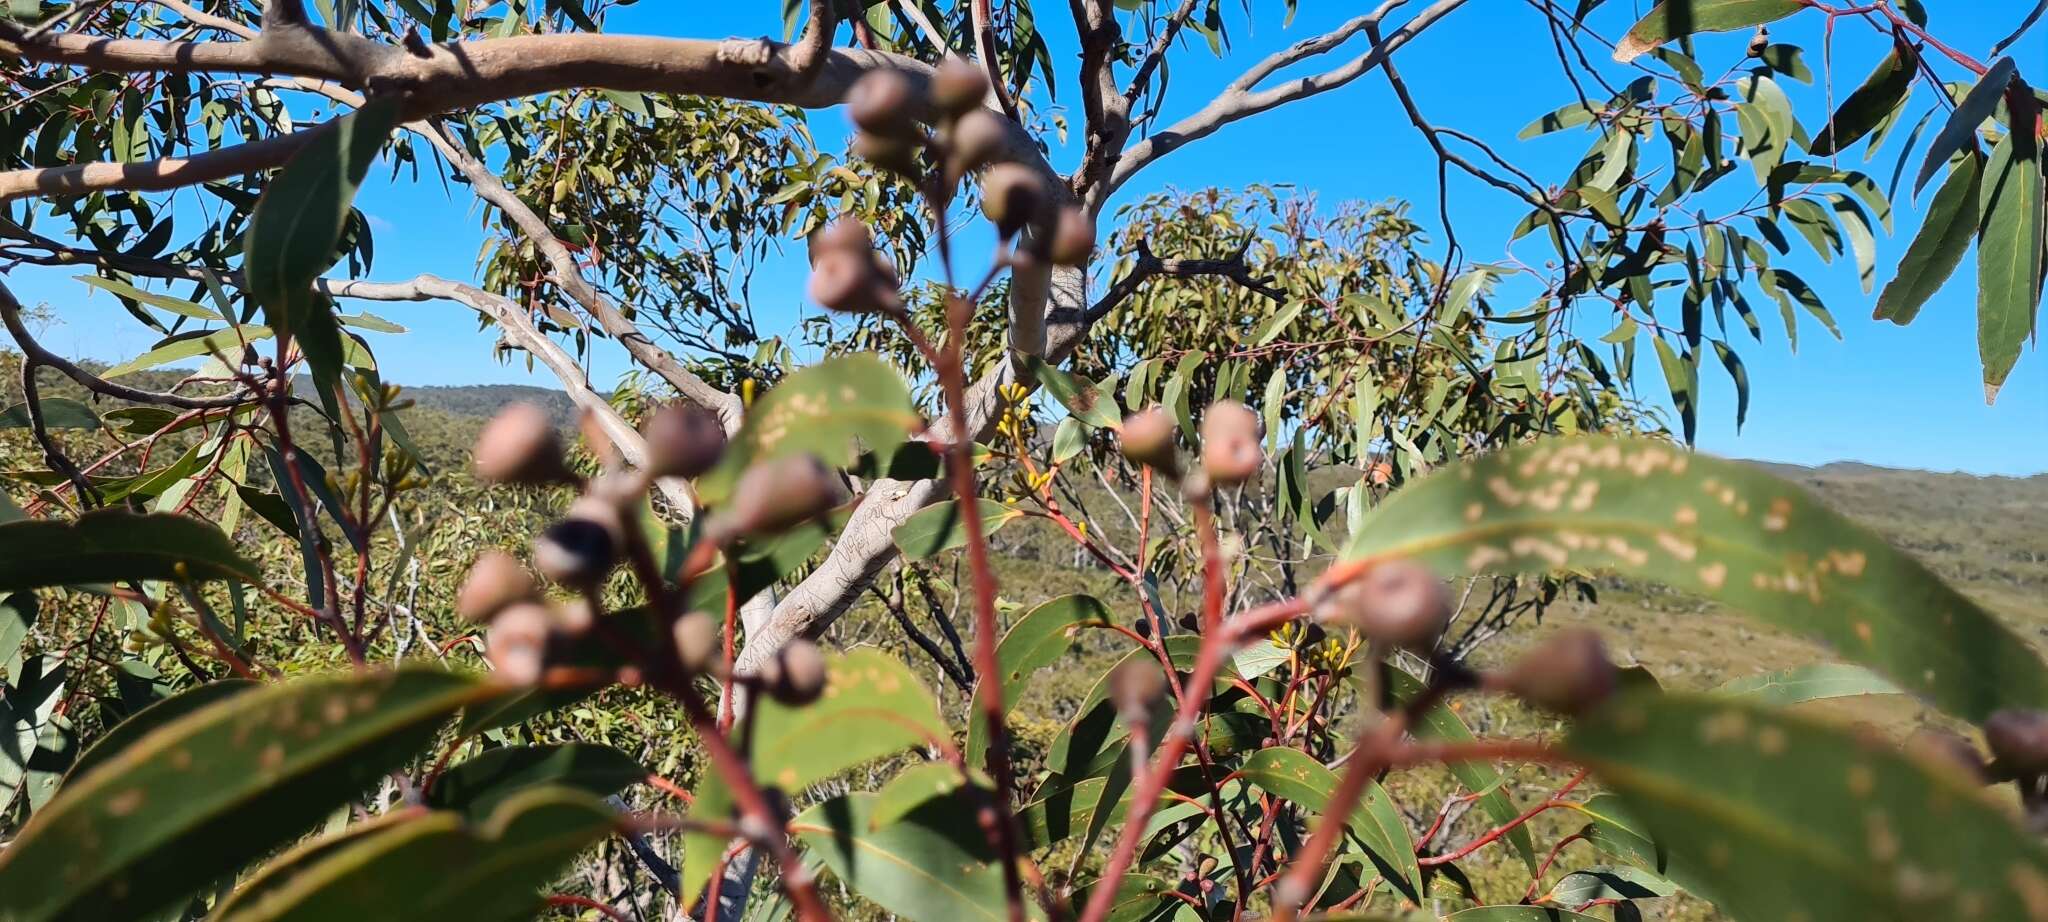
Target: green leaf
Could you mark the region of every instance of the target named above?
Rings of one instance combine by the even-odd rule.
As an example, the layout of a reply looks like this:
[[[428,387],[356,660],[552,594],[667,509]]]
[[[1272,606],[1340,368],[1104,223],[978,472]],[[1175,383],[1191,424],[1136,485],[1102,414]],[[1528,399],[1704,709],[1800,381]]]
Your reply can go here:
[[[1813,74],[1804,62],[1802,49],[1797,46],[1783,43],[1772,43],[1763,48],[1760,54],[1756,55],[1759,61],[1774,72],[1809,85],[1813,83]]]
[[[1982,919],[2029,919],[2048,883],[2048,855],[1976,787],[1949,770],[1913,763],[1889,744],[1823,722],[1723,696],[1636,694],[1621,697],[1576,724],[1565,747],[1623,801],[1653,835],[1708,881],[1730,915],[1738,918],[1923,919],[1955,917],[1956,900],[1966,896]]]
[[[860,649],[830,657],[828,684],[822,697],[808,706],[792,707],[764,697],[756,698],[750,764],[759,782],[790,792],[798,791],[856,765],[934,740],[950,740],[951,734],[940,717],[936,699],[909,668],[877,650]],[[694,831],[685,835],[681,901],[693,904],[709,879],[725,843],[719,836]],[[697,792],[691,815],[726,822],[733,806],[732,794],[715,773],[707,773]]]
[[[1978,228],[1978,339],[1987,404],[1993,402],[2026,341],[2033,335],[2041,293],[2044,191],[2042,165],[2033,131],[2021,128],[2006,135],[1994,149],[1986,168],[1979,196],[1981,217]]]
[[[1595,917],[1557,908],[1520,905],[1494,905],[1477,907],[1453,913],[1443,917],[1442,922],[1602,922]]]
[[[878,454],[893,451],[921,422],[912,405],[909,391],[901,375],[874,355],[864,353],[829,359],[791,374],[754,404],[718,467],[701,478],[697,486],[704,503],[715,506],[726,501],[741,472],[754,463],[785,456],[809,453],[835,468],[850,465],[859,457],[861,445]]]
[[[855,793],[819,803],[794,819],[789,826],[811,855],[819,859],[855,892],[890,913],[915,922],[1000,922],[1008,917],[1001,868],[988,863],[985,836],[969,822],[949,822],[934,809],[875,829],[870,819],[876,795]]]
[[[1873,317],[1902,325],[1910,323],[1960,264],[1977,230],[1981,175],[1978,156],[1963,156],[1932,198],[1919,229],[1900,261],[1897,275],[1880,293]]]
[[[1901,689],[1865,667],[1843,664],[1824,663],[1807,665],[1730,680],[1715,689],[1717,693],[1741,697],[1766,705],[1782,707],[1814,700],[1854,696],[1903,694]]]
[[[1993,115],[2004,92],[2016,72],[2016,63],[2008,56],[1996,62],[1960,101],[1929,145],[1913,185],[1914,195],[1918,194],[1943,163],[1957,153],[1974,147],[1978,126]]]
[[[1074,416],[1093,426],[1114,428],[1121,424],[1116,403],[1107,391],[1087,379],[1072,375],[1036,357],[1030,357],[1028,361],[1031,371],[1048,393]]]
[[[272,332],[268,327],[244,324],[238,327],[174,336],[142,355],[108,369],[101,374],[103,378],[112,379],[172,362],[199,356],[227,356],[232,361],[240,356],[245,345],[270,338]]]
[[[237,554],[231,541],[211,524],[191,517],[163,514],[136,515],[119,508],[90,512],[73,521],[26,520],[0,525],[0,591],[134,579],[175,581],[217,579],[259,580],[260,569]]]
[[[544,787],[525,791],[505,801],[485,820],[468,826],[460,813],[426,812],[381,822],[359,834],[344,833],[331,844],[321,840],[279,860],[278,865],[235,893],[210,918],[222,922],[338,922],[370,919],[409,922],[459,918],[479,922],[523,922],[536,916],[543,903],[542,888],[561,876],[580,852],[610,835],[616,817],[597,796],[570,788]]]
[[[1365,844],[1373,861],[1387,878],[1414,900],[1422,891],[1422,876],[1415,857],[1414,844],[1399,809],[1377,783],[1368,783],[1359,807],[1344,820],[1352,833]],[[1263,749],[1248,756],[1237,773],[1247,782],[1294,803],[1311,813],[1322,813],[1338,781],[1337,774],[1304,752],[1284,747]]]
[[[1713,901],[1712,886],[1662,844],[1652,840],[1627,813],[1616,794],[1602,793],[1567,808],[1581,814],[1587,821],[1578,831],[1587,841],[1606,856],[1623,861],[1640,870],[1654,875],[1708,901]]]
[[[1790,101],[1781,88],[1760,70],[1745,75],[1738,83],[1744,102],[1736,106],[1741,138],[1741,152],[1750,162],[1760,183],[1766,182],[1791,148],[1797,129]]]
[[[59,397],[43,397],[37,403],[47,429],[63,429],[96,430],[102,428],[102,423],[89,405],[75,399]],[[0,430],[33,427],[28,406],[24,403],[7,407],[0,411]]]
[[[1523,572],[1600,568],[1709,595],[1763,620],[1826,642],[1846,659],[1871,667],[1915,694],[1974,722],[2004,707],[2039,707],[2048,702],[2048,674],[2026,643],[1969,599],[1943,583],[1919,562],[1841,517],[1801,489],[1750,465],[1699,455],[1653,440],[1590,438],[1550,439],[1448,466],[1394,493],[1373,510],[1345,559],[1416,558],[1446,573]]]
[[[1600,110],[1586,104],[1574,102],[1536,119],[1523,128],[1517,135],[1517,140],[1527,140],[1573,127],[1592,123],[1599,116]]]
[[[1711,344],[1726,370],[1737,393],[1736,427],[1738,434],[1746,421],[1746,415],[1750,400],[1750,384],[1746,368],[1738,354],[1721,340],[1712,340]]]
[[[1522,812],[1501,789],[1501,775],[1490,763],[1482,761],[1457,761],[1446,766],[1469,791],[1480,793],[1478,804],[1495,826],[1505,826],[1517,819]],[[1414,729],[1415,735],[1420,739],[1457,743],[1470,742],[1476,738],[1464,721],[1449,707],[1440,705],[1424,714]],[[1516,824],[1505,836],[1532,874],[1538,869],[1538,861],[1532,836],[1524,825]],[[1390,668],[1385,671],[1396,699],[1405,702],[1413,699],[1423,688],[1421,681],[1406,671]]]
[[[1668,896],[1678,889],[1672,883],[1655,875],[1630,866],[1597,866],[1571,872],[1562,878],[1536,902],[1562,906],[1582,906],[1596,903],[1607,904]]]
[[[1004,701],[1013,701],[1033,673],[1055,663],[1079,644],[1082,633],[1091,628],[1105,627],[1113,623],[1113,615],[1101,601],[1089,595],[1073,594],[1053,598],[1034,607],[1016,620],[998,644],[996,652]],[[988,742],[986,721],[969,721],[965,754],[966,765],[983,765]]]
[[[1817,157],[1831,156],[1868,134],[1900,105],[1909,89],[1918,67],[1918,56],[1909,45],[1900,43],[1883,58],[1865,81],[1842,102],[1809,147],[1809,152]]]
[[[1681,418],[1684,441],[1689,445],[1694,443],[1697,429],[1699,388],[1696,357],[1690,353],[1680,354],[1663,336],[1653,336],[1652,340],[1674,405]]]
[[[443,721],[478,694],[480,686],[463,676],[432,669],[300,679],[229,697],[156,729],[59,793],[0,855],[0,911],[20,922],[37,922],[78,913],[100,918],[125,918],[154,910],[209,884],[302,832],[426,746]]]
[[[965,547],[968,539],[967,525],[958,500],[946,500],[920,509],[892,530],[892,540],[908,559],[924,560],[946,551]],[[977,499],[982,537],[986,539],[1010,522],[1024,516],[1023,512],[995,500],[981,498]]]
[[[184,316],[207,321],[219,322],[223,319],[216,311],[194,302],[149,292],[123,282],[92,275],[82,275],[74,277],[77,281],[108,291],[122,298],[162,309]]]
[[[14,682],[19,664],[22,646],[30,634],[39,614],[39,604],[33,592],[19,592],[0,598],[0,682]]]
[[[876,795],[870,806],[869,829],[876,829],[894,823],[935,799],[949,797],[969,786],[960,771],[948,762],[934,761],[915,764],[896,774]]]
[[[251,214],[244,243],[244,270],[248,293],[263,307],[265,320],[281,339],[296,341],[306,358],[318,389],[328,401],[343,364],[343,343],[329,302],[311,288],[314,281],[332,265],[359,186],[400,118],[402,102],[397,95],[380,95],[320,128],[269,182]]]
[[[1793,336],[1792,329],[1793,308],[1795,303],[1821,321],[1830,334],[1840,340],[1841,334],[1837,325],[1815,292],[1800,277],[1788,270],[1780,269],[1768,269],[1758,274],[1758,282],[1780,304],[1786,318],[1788,329],[1788,337]]]
[[[434,782],[425,799],[427,806],[460,811],[474,820],[482,820],[510,798],[532,788],[549,785],[572,788],[603,798],[648,778],[648,770],[616,748],[592,743],[553,744],[492,749],[447,769]]]
[[[1782,19],[1804,8],[1805,4],[1799,0],[1663,0],[1631,28],[1613,52],[1614,60],[1625,63],[1656,47],[1680,38],[1702,32],[1724,32],[1740,30]]]
[[[206,683],[151,704],[117,724],[92,743],[72,765],[63,781],[65,785],[73,784],[93,769],[130,750],[149,734],[174,721],[231,697],[257,688],[259,684],[251,680],[230,678]]]
[[[1848,239],[1851,251],[1857,265],[1860,284],[1865,295],[1873,291],[1875,280],[1875,236],[1868,216],[1857,202],[1842,193],[1828,192],[1823,197],[1839,220],[1841,228]]]

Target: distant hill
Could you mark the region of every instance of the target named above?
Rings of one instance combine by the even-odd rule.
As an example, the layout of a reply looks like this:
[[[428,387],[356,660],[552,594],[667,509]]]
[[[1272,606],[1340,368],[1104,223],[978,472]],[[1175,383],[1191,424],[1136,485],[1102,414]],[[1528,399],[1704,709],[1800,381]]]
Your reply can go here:
[[[560,426],[573,425],[577,415],[574,403],[566,393],[556,389],[522,385],[456,385],[452,386],[406,386],[403,395],[414,400],[418,406],[440,410],[453,415],[472,417],[489,417],[510,403],[527,402],[542,406]]]

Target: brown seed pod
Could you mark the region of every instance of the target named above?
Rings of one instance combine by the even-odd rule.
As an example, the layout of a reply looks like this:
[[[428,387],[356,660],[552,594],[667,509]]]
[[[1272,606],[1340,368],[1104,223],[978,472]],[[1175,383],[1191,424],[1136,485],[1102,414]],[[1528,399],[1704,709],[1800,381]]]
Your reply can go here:
[[[696,404],[678,401],[660,409],[650,416],[643,429],[648,448],[650,472],[656,476],[695,478],[714,467],[723,455],[727,441],[726,433],[715,412]]]
[[[1177,478],[1181,473],[1176,448],[1177,424],[1165,409],[1156,406],[1129,415],[1124,419],[1119,436],[1119,448],[1123,455],[1132,462],[1149,467],[1170,478]]]
[[[951,127],[946,135],[947,151],[945,175],[949,189],[967,174],[999,159],[1008,141],[1009,128],[1003,115],[984,109],[976,109],[961,116]]]
[[[909,141],[868,132],[859,132],[854,136],[851,146],[851,154],[905,178],[917,180],[922,172],[918,161],[916,145]]]
[[[710,615],[702,612],[690,612],[677,619],[673,629],[673,636],[680,664],[685,675],[704,675],[718,665],[721,651],[720,627]]]
[[[1312,615],[1317,621],[1355,628],[1374,641],[1424,654],[1431,652],[1453,613],[1449,587],[1427,566],[1404,559],[1381,562],[1331,591],[1316,605]]]
[[[724,540],[750,535],[779,533],[821,517],[845,501],[845,493],[836,475],[813,455],[801,454],[786,456],[755,464],[742,473],[714,534]]]
[[[876,70],[860,78],[847,93],[847,107],[852,120],[864,131],[892,138],[906,138],[912,135],[916,126],[913,118],[914,92],[907,77],[893,70]]]
[[[537,602],[526,601],[517,603],[500,611],[492,621],[486,633],[486,650],[497,680],[508,684],[527,685],[538,681],[543,671],[548,635],[552,619],[547,609]]]
[[[1534,706],[1567,716],[1577,716],[1587,712],[1611,696],[1618,686],[1619,672],[1606,653],[1604,643],[1597,632],[1587,629],[1567,629],[1560,632],[1524,654],[1500,679],[1500,687]]]
[[[1079,266],[1086,263],[1096,247],[1096,227],[1094,219],[1081,207],[1069,205],[1060,208],[1048,248],[1048,255],[1055,264],[1066,266]]]
[[[574,481],[565,463],[560,439],[546,412],[534,404],[519,402],[510,405],[493,417],[480,433],[473,452],[475,470],[479,478],[487,483],[539,485]]]
[[[482,553],[473,564],[456,598],[455,611],[461,619],[470,623],[481,623],[489,621],[502,610],[518,602],[537,598],[537,589],[531,575],[515,558],[502,550],[490,549]]]
[[[985,215],[1006,238],[1024,227],[1039,221],[1045,209],[1049,196],[1044,177],[1031,168],[1013,163],[1001,163],[989,168],[983,180],[982,208]]]
[[[814,264],[821,253],[838,250],[864,254],[874,250],[873,238],[867,226],[858,220],[849,216],[843,216],[822,226],[807,237],[808,258]]]
[[[983,69],[959,56],[950,55],[936,68],[931,85],[932,102],[940,111],[957,118],[980,108],[989,91],[990,84]]]
[[[1240,484],[1256,475],[1263,463],[1263,452],[1260,445],[1258,416],[1241,403],[1226,400],[1210,404],[1201,423],[1203,469],[1214,483],[1222,485]]]
[[[768,683],[766,690],[778,702],[792,706],[803,706],[817,700],[822,694],[828,679],[828,671],[823,653],[815,643],[800,638],[791,641],[778,650],[773,658],[776,664],[773,681]]]
[[[839,313],[897,315],[903,313],[904,306],[899,293],[883,273],[873,254],[860,254],[844,251],[821,252],[812,268],[808,289],[809,296],[823,307]]]
[[[1111,672],[1107,681],[1108,697],[1125,721],[1145,720],[1153,705],[1163,697],[1167,687],[1164,673],[1156,661],[1144,659],[1130,659],[1118,664]]]
[[[1983,723],[1986,744],[2007,774],[2025,776],[2048,773],[2048,712],[2018,709],[2008,709],[1994,712]]]
[[[566,518],[548,527],[534,543],[534,563],[541,573],[556,583],[579,588],[589,588],[601,583],[615,565],[624,546],[626,524],[616,508],[607,502],[589,497],[581,497],[571,505]]]

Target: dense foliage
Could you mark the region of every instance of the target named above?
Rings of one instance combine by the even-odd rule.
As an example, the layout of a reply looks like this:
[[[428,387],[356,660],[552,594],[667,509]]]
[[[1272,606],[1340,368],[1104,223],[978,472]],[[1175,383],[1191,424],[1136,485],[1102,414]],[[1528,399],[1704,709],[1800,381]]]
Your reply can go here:
[[[0,38],[16,100],[0,105],[0,258],[76,268],[163,339],[116,367],[75,364],[37,342],[45,316],[0,287],[12,392],[0,426],[0,920],[612,917],[993,919],[1638,918],[1643,899],[1749,919],[2042,918],[2048,902],[2048,675],[2031,643],[1931,569],[1769,471],[1690,452],[1707,353],[1751,399],[1727,316],[1761,340],[1752,294],[1777,302],[1787,340],[1832,318],[1811,285],[1780,264],[1792,229],[1825,260],[1847,255],[1879,317],[1907,323],[1974,246],[1981,364],[1992,397],[2033,333],[2044,263],[2041,99],[2010,56],[1983,63],[1940,42],[1919,1],[1836,7],[1806,0],[1664,0],[1602,39],[1603,3],[1534,4],[1578,99],[1533,122],[1525,138],[1580,129],[1591,144],[1570,175],[1546,186],[1474,136],[1427,119],[1395,58],[1464,0],[1439,0],[1396,25],[1392,4],[1259,60],[1203,108],[1166,123],[1172,58],[1230,47],[1219,2],[1073,3],[1079,126],[1055,102],[1055,54],[1028,2],[786,3],[793,43],[604,36],[607,3],[216,3],[11,5]],[[1224,125],[1379,72],[1440,166],[1438,241],[1398,202],[1336,204],[1265,187],[1111,197],[1152,162]],[[1616,665],[1597,631],[1556,631],[1517,655],[1484,656],[1485,642],[1601,585],[1707,597],[1833,657],[1697,694]],[[560,379],[572,407],[511,404],[477,432],[385,381],[361,331],[403,332],[339,301],[453,300]],[[468,282],[374,279],[375,233],[352,201],[379,164],[440,175],[479,197],[490,240]],[[1795,14],[1891,37],[1865,82],[1803,125],[1788,84],[1816,82],[1802,49],[1771,41],[1765,26]],[[1459,242],[1441,179],[1455,169],[1521,201],[1548,255],[1477,263]],[[759,328],[752,276],[778,242],[802,237],[820,316],[782,333]],[[1810,699],[1911,695],[1948,727],[1905,742],[1790,708]],[[1916,189],[1942,177],[1896,276],[1877,294],[1875,239],[1910,162]],[[1839,160],[1904,128],[1916,85],[1939,98],[1904,140],[1889,188]],[[857,129],[846,156],[819,149],[802,112],[844,104]],[[637,365],[617,387],[595,387],[578,359],[603,338]],[[961,225],[978,213],[996,233],[986,277],[965,278]],[[1646,339],[1669,389],[1671,417],[1636,395],[1635,354]],[[1319,74],[1276,79],[1357,37],[1369,48]],[[1081,162],[1055,171],[1048,137],[1073,131]],[[1019,586],[1020,561],[1063,561]]]

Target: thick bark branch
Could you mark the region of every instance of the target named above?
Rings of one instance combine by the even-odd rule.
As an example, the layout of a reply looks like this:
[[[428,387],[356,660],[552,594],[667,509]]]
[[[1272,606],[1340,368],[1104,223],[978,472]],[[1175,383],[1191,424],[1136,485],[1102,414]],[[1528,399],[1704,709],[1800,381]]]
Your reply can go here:
[[[1260,90],[1256,86],[1282,68],[1330,51],[1377,23],[1405,0],[1388,0],[1372,12],[1350,20],[1335,30],[1303,41],[1270,56],[1249,69],[1200,110],[1126,149],[1117,161],[1100,195],[1112,194],[1140,170],[1169,153],[1241,119],[1344,86],[1378,66],[1381,61],[1467,1],[1463,0],[1437,0],[1362,54],[1336,68]]]

